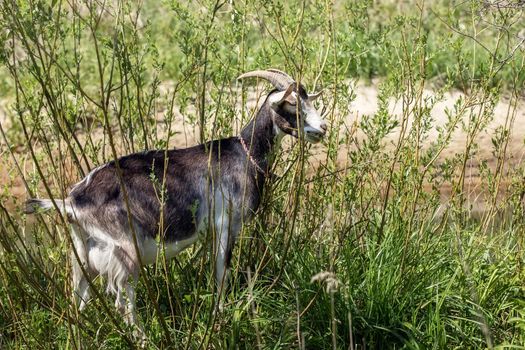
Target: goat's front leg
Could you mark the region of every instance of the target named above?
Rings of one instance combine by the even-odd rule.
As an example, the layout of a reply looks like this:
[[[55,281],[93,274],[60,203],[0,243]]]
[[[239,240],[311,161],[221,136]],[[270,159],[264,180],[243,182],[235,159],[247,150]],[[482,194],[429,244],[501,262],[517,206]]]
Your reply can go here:
[[[235,239],[238,232],[238,228],[235,222],[232,222],[230,216],[225,213],[221,213],[221,215],[216,218],[216,245],[215,268],[215,274],[218,292],[218,304],[219,310],[222,310],[225,296],[227,290],[230,271],[230,262]]]

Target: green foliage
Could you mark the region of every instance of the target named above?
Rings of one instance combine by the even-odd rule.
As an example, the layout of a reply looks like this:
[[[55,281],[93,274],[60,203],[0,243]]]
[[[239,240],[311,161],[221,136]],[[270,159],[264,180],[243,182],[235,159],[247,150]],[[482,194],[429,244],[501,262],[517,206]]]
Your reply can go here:
[[[515,117],[497,129],[492,138],[494,168],[483,162],[478,167],[481,185],[488,190],[481,200],[486,210],[479,216],[469,204],[465,181],[467,166],[477,149],[476,138],[492,119],[499,96],[510,95],[511,104],[519,100],[524,80],[522,2],[508,1],[508,8],[488,1],[449,2],[335,1],[244,1],[81,2],[4,0],[0,5],[0,88],[10,122],[9,130],[1,129],[0,164],[11,164],[10,176],[24,179],[29,196],[64,197],[69,187],[97,165],[127,153],[184,144],[189,135],[177,128],[181,121],[195,132],[196,141],[232,135],[252,116],[246,105],[260,94],[234,80],[241,72],[276,66],[304,82],[309,90],[326,89],[319,105],[331,128],[314,163],[308,155],[317,150],[294,141],[288,154],[282,155],[276,170],[283,178],[269,185],[261,210],[253,222],[245,226],[234,252],[231,288],[223,311],[217,312],[209,244],[197,244],[173,260],[146,267],[138,288],[138,312],[145,327],[148,348],[194,349],[198,348],[405,349],[525,348],[525,328],[523,170],[505,168],[506,150]],[[123,349],[139,345],[114,308],[101,280],[95,280],[96,296],[82,314],[71,301],[68,225],[57,215],[31,220],[21,214],[21,200],[5,190],[0,194],[0,348],[80,348]],[[354,126],[346,124],[357,80],[380,80],[378,112],[361,118]],[[430,112],[452,87],[465,93],[447,113],[446,123],[438,125]],[[443,155],[455,131],[464,129],[468,138],[453,155]],[[162,180],[152,177],[162,202],[166,198]],[[392,100],[403,107],[399,116],[391,113]],[[452,189],[445,204],[440,192],[443,187]],[[422,93],[429,84],[436,91],[431,97]]]

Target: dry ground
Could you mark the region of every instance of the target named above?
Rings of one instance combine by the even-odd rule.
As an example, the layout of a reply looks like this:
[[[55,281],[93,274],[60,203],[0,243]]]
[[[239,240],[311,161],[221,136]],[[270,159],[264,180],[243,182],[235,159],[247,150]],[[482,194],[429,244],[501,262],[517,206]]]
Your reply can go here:
[[[510,137],[506,153],[504,171],[518,167],[522,167],[525,155],[525,99],[513,100],[504,95],[494,108],[493,118],[479,133],[475,140],[478,146],[474,155],[469,159],[465,182],[465,186],[470,203],[474,208],[482,211],[484,206],[481,199],[485,190],[484,185],[481,181],[478,166],[483,161],[487,162],[488,167],[493,170],[496,166],[497,159],[493,154],[494,149],[492,139],[497,128],[510,125]],[[350,115],[346,119],[346,125],[358,121],[365,115],[371,115],[377,111],[379,102],[377,84],[361,84],[355,88],[356,98],[352,103]],[[447,111],[454,111],[454,106],[459,99],[465,99],[465,95],[456,89],[444,94],[440,102],[436,103],[431,111],[431,115],[433,119],[432,128],[428,139],[423,146],[423,149],[438,138],[438,127],[443,127],[447,121]],[[465,150],[467,132],[459,126],[452,134],[450,145],[442,151],[438,162],[448,159]],[[403,107],[401,102],[390,98],[389,105],[390,113],[400,120],[403,113]],[[399,126],[386,140],[386,147],[394,147],[399,135]],[[448,186],[441,187],[442,201],[446,202],[452,189]],[[436,96],[434,92],[426,88],[423,93],[424,97]],[[479,106],[475,106],[471,109],[476,114],[479,110]],[[507,184],[504,180],[501,192],[505,190]],[[468,114],[463,116],[463,120],[468,119]],[[513,124],[509,123],[514,119]]]

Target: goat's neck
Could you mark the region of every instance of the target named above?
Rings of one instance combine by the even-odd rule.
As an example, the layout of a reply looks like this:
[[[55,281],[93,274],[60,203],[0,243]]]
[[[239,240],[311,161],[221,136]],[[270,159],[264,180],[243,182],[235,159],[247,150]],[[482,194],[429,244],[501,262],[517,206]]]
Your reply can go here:
[[[268,103],[264,103],[259,110],[256,116],[242,130],[240,135],[246,144],[251,156],[264,168],[268,167],[269,158],[273,150],[279,143],[280,137],[276,135],[276,131],[272,119],[272,114],[275,113],[271,108]]]

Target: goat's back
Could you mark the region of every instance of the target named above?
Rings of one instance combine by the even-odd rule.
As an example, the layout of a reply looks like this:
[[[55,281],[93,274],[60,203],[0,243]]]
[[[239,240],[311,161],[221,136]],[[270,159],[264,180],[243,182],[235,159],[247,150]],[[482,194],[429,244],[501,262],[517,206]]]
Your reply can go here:
[[[96,222],[97,226],[118,239],[129,226],[128,209],[135,229],[146,237],[154,238],[161,232],[165,241],[177,241],[186,239],[194,235],[207,211],[212,195],[219,187],[233,198],[240,198],[243,192],[251,195],[248,206],[252,207],[257,204],[252,200],[254,190],[251,186],[244,191],[246,185],[244,164],[235,138],[214,141],[185,149],[148,151],[125,156],[95,169],[73,188],[68,197],[75,210],[77,220],[86,223]],[[119,180],[117,164],[121,175]]]

